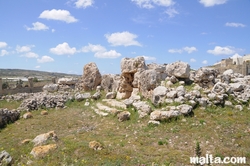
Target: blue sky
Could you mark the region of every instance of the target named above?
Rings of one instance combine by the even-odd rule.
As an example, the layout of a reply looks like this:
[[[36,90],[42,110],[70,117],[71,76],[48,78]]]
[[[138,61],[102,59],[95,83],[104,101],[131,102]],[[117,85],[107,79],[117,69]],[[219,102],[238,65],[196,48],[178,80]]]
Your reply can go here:
[[[249,14],[250,0],[118,0],[62,0],[58,1],[52,0],[24,0],[20,1],[12,0],[0,0],[0,68],[13,68],[37,70],[78,74],[82,74],[83,66],[90,62],[95,62],[98,66],[102,74],[113,73],[120,73],[120,62],[122,58],[129,57],[144,56],[148,64],[152,62],[161,64],[166,63],[170,63],[181,60],[190,64],[192,69],[197,69],[203,66],[212,65],[224,58],[228,58],[234,56],[242,56],[246,54],[250,54],[250,32],[249,28],[250,24]]]

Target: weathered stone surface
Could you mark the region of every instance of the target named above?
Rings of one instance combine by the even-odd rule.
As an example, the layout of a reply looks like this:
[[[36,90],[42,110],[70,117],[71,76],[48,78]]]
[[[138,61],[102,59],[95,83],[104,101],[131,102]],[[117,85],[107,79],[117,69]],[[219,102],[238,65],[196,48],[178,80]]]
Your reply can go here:
[[[163,86],[160,86],[156,87],[153,91],[152,99],[152,103],[155,105],[163,104],[165,102],[165,98],[168,91],[169,90],[165,87]]]
[[[182,62],[173,62],[175,63],[168,64],[166,67],[166,73],[170,76],[175,76],[177,78],[189,78],[190,72],[190,65],[188,63]]]
[[[114,92],[118,90],[118,88],[120,80],[120,76],[119,75],[115,75],[107,74],[105,75],[103,75],[102,78],[101,85],[102,89],[106,92]]]
[[[215,83],[215,79],[218,75],[219,74],[218,70],[211,68],[201,68],[199,69],[195,72],[194,81],[196,83],[203,88],[211,88],[213,87]]]
[[[123,99],[128,98],[130,97],[133,90],[133,85],[132,85],[134,77],[132,76],[135,74],[131,73],[122,73],[121,78],[120,76],[120,81],[119,90],[118,88],[119,93],[123,93],[124,95],[122,96],[125,96],[121,98]]]
[[[120,108],[125,109],[128,107],[122,102],[118,101],[114,99],[103,99],[102,101],[107,103],[107,105],[109,105],[113,107],[117,107]]]
[[[4,150],[0,152],[0,165],[2,165],[11,166],[14,162],[14,160],[13,159],[7,151]]]
[[[145,60],[144,57],[137,57],[133,58],[123,58],[121,61],[121,73],[135,73],[141,70],[145,70],[146,68]]]
[[[219,82],[215,84],[212,90],[213,93],[218,94],[231,93],[231,88],[225,83]]]
[[[186,115],[192,112],[193,108],[192,106],[185,104],[181,104],[183,105],[180,105],[176,107],[180,112],[181,114]]]
[[[102,144],[96,141],[93,141],[89,142],[89,148],[95,150],[102,150],[103,148]]]
[[[137,101],[139,102],[134,102],[133,105],[135,107],[139,114],[139,118],[142,118],[150,114],[152,111],[151,107],[145,102],[143,101]]]
[[[92,98],[96,100],[100,99],[101,95],[101,93],[100,92],[96,92],[96,93],[92,95]]]
[[[32,141],[34,144],[34,146],[42,145],[48,141],[50,138],[50,140],[54,140],[57,141],[58,139],[58,138],[55,132],[54,131],[50,131],[50,132],[42,134],[39,135],[35,137]]]
[[[15,121],[19,119],[20,115],[20,112],[16,110],[12,110],[4,109],[0,108],[0,128],[2,128],[6,126],[6,125],[10,123],[14,123]]]
[[[57,150],[57,145],[55,144],[48,144],[50,145],[38,146],[33,148],[30,154],[34,156],[36,158],[40,158],[45,156],[49,153],[55,150],[56,148]]]
[[[82,93],[76,93],[75,95],[75,99],[78,101],[82,101],[88,99],[92,98],[91,97],[91,94],[89,93],[80,94]]]
[[[23,114],[23,118],[26,119],[34,118],[33,117],[33,116],[31,112],[26,112],[28,113]]]
[[[58,84],[63,85],[74,85],[80,80],[77,78],[70,77],[72,78],[59,78],[58,80]]]
[[[118,120],[122,122],[130,119],[130,117],[131,113],[127,111],[124,111],[117,114],[117,116]]]
[[[159,110],[156,110],[154,111],[150,114],[150,118],[151,120],[162,121],[172,118],[182,115],[181,114],[178,110],[163,111]]]
[[[139,89],[140,93],[141,91],[142,96],[146,98],[150,98],[152,95],[153,89],[154,89],[161,83],[159,82],[161,81],[157,80],[157,75],[156,71],[152,70],[146,70],[142,72],[140,76],[139,87],[138,85]]]
[[[84,68],[82,80],[82,88],[87,91],[95,90],[97,86],[101,84],[102,78],[98,68],[96,64],[94,63],[89,63],[85,65]]]
[[[244,90],[244,85],[240,83],[230,83],[229,85],[232,89],[232,91],[237,91],[238,92]]]
[[[115,108],[112,108],[108,106],[104,105],[100,103],[97,103],[96,106],[98,110],[97,109],[96,111],[95,109],[95,111],[98,115],[99,113],[103,115],[105,115],[101,112],[98,112],[99,109],[100,111],[104,111],[111,114],[115,115],[119,113],[119,112],[123,112],[122,111]]]
[[[40,93],[36,93],[35,96],[28,96],[30,97],[22,101],[21,105],[19,106],[18,110],[25,111],[29,111],[36,110],[39,108],[64,108],[64,104],[69,100],[73,98],[72,97],[69,93],[66,92],[62,94],[54,94]]]
[[[41,113],[41,115],[48,115],[48,111],[44,110],[42,110]]]
[[[54,92],[58,91],[59,87],[59,85],[57,84],[48,84],[43,87],[43,91],[48,92]]]
[[[106,99],[115,99],[116,97],[116,92],[108,92],[106,95]]]

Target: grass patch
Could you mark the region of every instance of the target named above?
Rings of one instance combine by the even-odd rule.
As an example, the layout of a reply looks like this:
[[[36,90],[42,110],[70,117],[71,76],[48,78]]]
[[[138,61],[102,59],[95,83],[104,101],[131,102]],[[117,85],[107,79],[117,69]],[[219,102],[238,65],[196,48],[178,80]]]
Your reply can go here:
[[[250,115],[248,110],[236,111],[231,108],[225,107],[209,107],[204,110],[199,108],[195,109],[193,117],[187,116],[182,116],[178,118],[163,122],[158,126],[151,126],[147,124],[149,119],[148,117],[140,119],[136,110],[131,107],[127,109],[131,114],[130,121],[119,122],[115,116],[102,117],[96,114],[90,108],[95,105],[95,101],[89,100],[91,106],[85,106],[85,101],[79,102],[73,100],[66,103],[67,109],[48,109],[49,114],[45,116],[40,115],[40,110],[32,112],[34,118],[30,119],[21,119],[3,129],[0,130],[0,149],[8,151],[15,160],[15,165],[27,165],[27,163],[38,166],[46,165],[50,166],[57,165],[108,165],[150,165],[154,164],[163,165],[189,165],[189,157],[195,156],[195,148],[197,140],[203,153],[208,151],[215,156],[241,156],[249,158],[250,140]],[[25,139],[31,139],[40,134],[45,133],[52,130],[56,131],[59,140],[58,143],[58,148],[53,152],[41,159],[35,159],[29,154],[33,147],[32,142],[22,146],[20,142]],[[105,148],[100,151],[94,151],[88,147],[89,142],[94,140],[100,142]],[[18,107],[20,103],[13,104],[12,102],[0,101],[1,106],[14,109]]]

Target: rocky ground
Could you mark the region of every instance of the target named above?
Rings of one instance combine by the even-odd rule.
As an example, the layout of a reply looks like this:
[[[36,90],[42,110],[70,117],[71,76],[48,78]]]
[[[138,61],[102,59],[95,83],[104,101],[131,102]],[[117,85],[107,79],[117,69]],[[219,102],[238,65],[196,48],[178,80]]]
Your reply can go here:
[[[81,79],[69,78],[65,78],[59,79],[57,84],[51,84],[44,86],[44,92],[33,94],[22,94],[2,96],[0,100],[9,102],[20,101],[20,105],[16,110],[0,109],[0,127],[3,128],[7,124],[12,123],[20,118],[28,119],[32,118],[35,110],[48,110],[52,109],[69,111],[74,105],[68,103],[81,103],[82,107],[90,111],[89,118],[98,116],[99,124],[124,127],[129,130],[130,126],[134,133],[130,133],[121,129],[125,137],[121,140],[127,140],[127,135],[133,135],[133,137],[128,136],[128,142],[133,142],[134,146],[129,144],[125,151],[127,154],[129,149],[135,152],[141,148],[135,140],[139,137],[142,139],[143,135],[152,133],[156,136],[148,135],[157,145],[151,144],[153,148],[162,144],[179,155],[182,155],[181,151],[183,150],[183,155],[193,157],[192,147],[194,150],[195,143],[201,141],[202,145],[206,147],[207,151],[218,156],[234,155],[233,153],[249,157],[249,144],[241,142],[241,139],[246,139],[249,135],[250,130],[248,113],[249,109],[250,87],[249,83],[250,77],[235,73],[229,69],[223,73],[211,68],[202,68],[192,72],[188,63],[178,62],[163,65],[155,64],[146,64],[143,57],[137,57],[135,58],[123,58],[121,64],[121,75],[101,75],[97,67],[94,63],[90,63],[85,66],[83,75]],[[34,143],[34,147],[30,150],[30,154],[36,158],[41,158],[60,148],[61,144],[54,130],[50,130],[35,138],[25,141]],[[97,151],[105,149],[110,145],[106,142],[110,142],[90,140],[88,147]],[[168,158],[168,163],[174,163],[178,165],[187,165],[187,158],[180,161],[172,161],[175,157],[166,157],[166,153],[162,152],[162,158]],[[129,153],[127,162],[135,164],[143,163],[146,153],[138,162],[130,160],[132,154]],[[231,147],[224,148],[223,152],[218,151],[220,143]],[[159,153],[152,152],[160,163],[165,163],[159,157]],[[165,125],[167,132],[171,138],[163,138],[163,134],[166,137]],[[149,143],[151,139],[139,142],[139,144]],[[150,161],[145,159],[146,163],[153,163],[153,157],[150,157]],[[121,165],[126,163],[126,159],[123,155]],[[96,127],[92,127],[82,129],[92,131]],[[120,135],[120,129],[117,127],[117,134]],[[111,117],[117,117],[114,123]],[[10,161],[9,157],[5,157],[6,161]],[[147,149],[151,152],[150,147],[146,145]],[[205,130],[204,132],[195,130],[197,129]],[[156,140],[157,135],[159,137],[158,144]],[[139,132],[138,137],[136,137],[136,132]],[[8,152],[2,151],[7,156]],[[35,162],[32,160],[28,160],[30,163]],[[46,116],[46,111],[42,113]],[[242,122],[238,121],[242,117]],[[178,148],[176,144],[181,144]],[[219,132],[225,132],[223,135]],[[158,149],[165,150],[162,147]],[[157,126],[152,128],[149,126]],[[139,129],[134,129],[140,126]],[[231,154],[229,149],[232,149]]]

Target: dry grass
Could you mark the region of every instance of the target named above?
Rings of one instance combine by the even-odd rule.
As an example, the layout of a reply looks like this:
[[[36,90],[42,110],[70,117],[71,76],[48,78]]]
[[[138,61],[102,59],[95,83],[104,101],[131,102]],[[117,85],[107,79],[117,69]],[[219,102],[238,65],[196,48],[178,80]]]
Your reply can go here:
[[[197,142],[199,140],[203,156],[207,153],[222,157],[227,156],[241,156],[250,158],[250,111],[245,108],[243,111],[236,111],[229,108],[208,108],[204,110],[199,108],[194,111],[194,116],[183,117],[163,123],[158,126],[148,126],[147,122],[150,118],[139,119],[136,111],[132,109],[128,109],[131,113],[131,120],[124,122],[119,122],[116,117],[111,115],[107,117],[101,117],[97,115],[88,107],[84,106],[84,102],[68,102],[68,109],[50,110],[47,116],[40,115],[41,110],[33,112],[34,118],[26,120],[21,119],[14,123],[9,125],[4,129],[0,130],[0,150],[7,150],[15,160],[15,165],[27,165],[28,162],[32,161],[32,165],[38,166],[73,165],[105,165],[109,166],[116,165],[156,165],[189,165],[189,157],[194,156],[194,150]],[[28,138],[32,139],[39,134],[48,132],[52,130],[56,131],[59,138],[58,144],[60,148],[41,159],[35,159],[29,154],[33,146],[32,143],[21,145],[21,141]],[[88,142],[95,140],[103,144],[104,149],[100,151],[94,151],[88,147]],[[1,101],[0,106],[8,104]],[[95,101],[90,104],[95,105]]]

